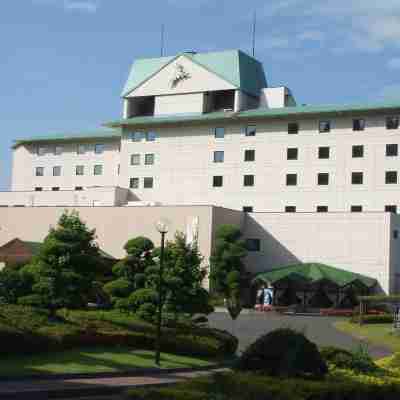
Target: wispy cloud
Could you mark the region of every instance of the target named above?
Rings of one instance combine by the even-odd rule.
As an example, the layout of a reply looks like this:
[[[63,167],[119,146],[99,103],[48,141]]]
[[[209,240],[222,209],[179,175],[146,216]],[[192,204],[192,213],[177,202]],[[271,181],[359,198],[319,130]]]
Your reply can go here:
[[[47,6],[53,6],[58,7],[67,11],[74,11],[92,14],[96,13],[100,7],[99,0],[32,0],[33,4]]]

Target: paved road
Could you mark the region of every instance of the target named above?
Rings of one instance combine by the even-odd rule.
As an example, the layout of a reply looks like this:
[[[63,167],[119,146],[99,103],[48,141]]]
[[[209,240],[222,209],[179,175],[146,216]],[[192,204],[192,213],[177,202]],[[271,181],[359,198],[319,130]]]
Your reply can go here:
[[[345,333],[340,332],[335,329],[333,325],[337,319],[332,317],[308,316],[284,316],[273,313],[250,312],[250,313],[241,314],[233,327],[231,317],[225,312],[216,312],[209,316],[210,325],[214,327],[232,332],[239,338],[239,352],[246,348],[249,344],[253,342],[261,335],[278,328],[285,327],[290,327],[304,332],[309,339],[320,346],[332,345],[352,350],[360,344],[360,341]],[[380,358],[391,354],[390,350],[384,347],[369,345],[370,354],[375,358]]]

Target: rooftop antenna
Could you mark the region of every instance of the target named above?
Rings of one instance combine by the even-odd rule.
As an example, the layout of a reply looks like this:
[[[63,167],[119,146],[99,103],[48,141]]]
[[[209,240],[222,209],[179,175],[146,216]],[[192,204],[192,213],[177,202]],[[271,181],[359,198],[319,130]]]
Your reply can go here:
[[[163,23],[161,26],[161,55],[162,58],[164,55],[164,42],[165,30],[165,26]]]
[[[252,38],[252,56],[255,57],[255,53],[256,37],[256,21],[257,23],[256,16],[256,11],[254,11],[253,20]]]

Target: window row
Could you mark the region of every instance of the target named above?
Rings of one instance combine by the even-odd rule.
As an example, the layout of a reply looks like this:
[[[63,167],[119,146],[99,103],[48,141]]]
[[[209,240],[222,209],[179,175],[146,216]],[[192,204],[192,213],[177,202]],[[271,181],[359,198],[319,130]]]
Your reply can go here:
[[[77,191],[82,191],[85,189],[81,186],[76,186],[74,190]],[[43,191],[43,187],[35,187],[34,191],[35,190],[37,192],[41,192]],[[53,187],[52,186],[51,191],[60,191],[60,187]]]
[[[142,161],[142,155],[140,154],[133,154],[131,155],[130,164],[136,166],[141,165]],[[153,165],[155,162],[155,155],[151,153],[149,153],[144,155],[144,165]]]
[[[140,142],[143,140],[147,141],[148,142],[152,142],[156,141],[157,137],[157,135],[155,132],[151,131],[146,132],[142,131],[134,131],[136,132],[131,132],[128,134],[128,138],[133,142]]]
[[[387,212],[393,213],[397,213],[397,206],[395,205],[387,205],[384,207],[384,211]],[[363,210],[363,206],[361,205],[351,205],[350,207],[350,211],[353,212],[362,212]],[[316,207],[316,211],[317,213],[321,213],[328,212],[328,206],[321,205]],[[297,210],[296,206],[285,206],[285,212],[289,213],[293,213],[297,211]],[[244,212],[244,207],[243,210]]]
[[[250,162],[255,161],[255,150],[245,150],[244,153],[244,161],[246,162]],[[224,151],[214,151],[214,153],[213,157],[214,163],[220,163],[224,162]]]
[[[142,183],[144,189],[150,189],[154,187],[154,178],[152,177],[144,177]],[[135,178],[130,178],[130,182],[129,187],[132,189],[139,189],[140,187],[140,178],[133,177]]]
[[[101,154],[103,153],[105,149],[105,145],[103,144],[96,144],[93,146],[86,144],[78,144],[76,149],[76,153],[80,155],[80,154],[84,154],[90,151],[91,151],[91,147],[92,147],[95,154]],[[63,152],[63,146],[59,145],[54,145],[56,146],[37,146],[36,149],[36,153],[38,156],[42,156],[46,154],[46,153],[50,153],[54,155],[61,155]]]
[[[99,164],[93,166],[93,175],[103,175],[103,165]],[[85,175],[85,166],[81,165],[77,165],[75,168],[75,175],[77,176],[81,176]],[[62,167],[60,166],[54,166],[52,169],[52,176],[61,176],[62,174]],[[35,176],[39,177],[43,177],[45,173],[45,168],[43,167],[36,167],[35,170]]]

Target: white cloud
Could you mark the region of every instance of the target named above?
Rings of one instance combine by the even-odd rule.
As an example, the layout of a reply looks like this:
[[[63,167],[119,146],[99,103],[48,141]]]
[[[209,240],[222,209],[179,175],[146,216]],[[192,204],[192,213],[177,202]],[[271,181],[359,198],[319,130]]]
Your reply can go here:
[[[387,63],[387,67],[391,69],[400,69],[400,58],[391,58]]]
[[[67,11],[74,11],[87,13],[92,14],[96,13],[99,7],[99,0],[32,0],[33,4],[50,6],[54,6],[62,8]]]

